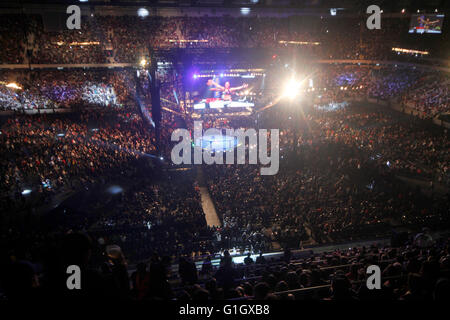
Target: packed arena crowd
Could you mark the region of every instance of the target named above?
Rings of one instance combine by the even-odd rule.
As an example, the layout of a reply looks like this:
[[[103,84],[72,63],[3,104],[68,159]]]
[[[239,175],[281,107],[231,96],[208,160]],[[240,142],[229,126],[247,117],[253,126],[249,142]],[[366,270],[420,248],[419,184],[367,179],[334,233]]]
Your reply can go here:
[[[389,178],[393,173],[422,179],[449,186],[448,151],[448,134],[434,131],[418,122],[400,121],[384,110],[344,108],[330,111],[327,107],[362,96],[384,100],[388,98],[407,99],[408,95],[419,90],[419,79],[427,79],[432,76],[424,71],[380,69],[358,66],[324,66],[314,73],[313,78],[320,97],[314,98],[315,106],[303,119],[285,113],[267,113],[268,126],[284,128],[281,134],[282,163],[290,163],[291,156],[302,164],[289,164],[277,176],[270,178],[258,176],[259,169],[251,165],[235,167],[212,166],[205,168],[210,183],[209,188],[223,220],[223,229],[210,231],[203,222],[198,225],[199,234],[205,234],[205,252],[237,247],[257,252],[270,249],[273,241],[296,247],[309,239],[322,243],[369,236],[386,236],[387,217],[407,223],[422,215],[434,220],[448,207],[435,200],[430,205],[417,190],[408,190]],[[142,103],[151,110],[148,79],[144,74],[137,83],[131,71],[62,71],[4,72],[4,80],[23,83],[24,91],[49,100],[59,107],[71,106],[75,112],[67,115],[17,115],[4,121],[1,130],[5,150],[2,167],[6,178],[3,182],[3,202],[7,208],[26,208],[30,202],[24,204],[24,190],[40,190],[35,204],[48,202],[51,196],[87,184],[103,183],[128,168],[137,175],[133,158],[169,159],[171,147],[170,135],[174,128],[184,125],[191,126],[193,121],[180,117],[186,110],[180,102],[183,92],[183,79],[175,70],[168,69],[159,73],[162,106],[168,109],[162,116],[161,145],[157,147],[154,129],[138,111],[137,104]],[[252,127],[252,118],[219,122],[212,117],[203,127]],[[5,88],[17,106],[25,104],[15,89]],[[142,89],[137,103],[132,93],[140,85]],[[135,222],[143,227],[146,222],[137,214]],[[115,94],[112,101],[103,95],[102,90]],[[169,251],[176,254],[189,251],[177,250],[176,245]],[[242,199],[231,207],[232,199]],[[296,123],[304,126],[290,127],[289,123]],[[434,75],[445,81],[445,74]],[[147,198],[150,189],[140,195]],[[96,223],[91,221],[83,229]],[[265,119],[259,119],[262,126]]]
[[[280,228],[283,234],[293,234],[294,243],[298,246],[301,240],[306,240],[304,227],[310,228],[314,239],[319,242],[337,241],[353,236],[374,235],[386,229],[386,218],[406,221],[414,216],[441,217],[447,209],[446,204],[424,199],[417,190],[404,188],[393,179],[391,175],[401,175],[434,181],[448,185],[449,181],[448,160],[448,132],[433,133],[416,122],[399,121],[384,110],[365,108],[361,110],[314,111],[302,122],[285,114],[288,125],[301,124],[281,131],[280,144],[281,161],[280,168],[286,168],[273,176],[260,176],[258,168],[252,165],[240,166],[207,166],[205,170],[211,174],[210,191],[224,215],[224,221],[242,226],[236,233],[240,234],[247,228],[275,228],[274,233]],[[270,113],[272,119],[278,116]],[[236,203],[231,199],[240,199]],[[385,218],[379,213],[386,213]]]
[[[340,102],[353,98],[368,98],[386,101],[417,112],[423,118],[431,118],[450,111],[449,93],[450,81],[448,74],[444,72],[396,66],[348,65],[323,65],[315,67],[309,76],[314,82],[313,90],[304,93],[314,97],[318,104],[325,104],[331,102]],[[118,107],[133,104],[137,82],[132,69],[110,71],[91,69],[87,70],[67,70],[51,71],[47,70],[19,71],[0,71],[0,109],[5,110],[14,110],[68,108],[79,105],[95,107],[113,106]],[[158,76],[161,86],[162,105],[180,114],[185,113],[184,85],[185,81],[181,72],[168,67],[158,72]],[[149,79],[145,72],[141,72],[139,84],[141,87],[140,102],[147,106],[151,106],[151,97],[149,87]],[[281,83],[275,80],[268,80],[260,102],[267,103],[273,92],[279,92]],[[20,87],[9,87],[8,84],[14,84]]]
[[[89,15],[80,30],[50,30],[39,15],[7,15],[0,22],[0,64],[31,64],[26,68],[0,68],[0,209],[0,299],[42,299],[56,296],[85,299],[180,300],[314,300],[446,300],[449,294],[449,239],[447,231],[450,227],[450,132],[432,122],[450,112],[450,75],[443,69],[428,65],[437,63],[422,57],[397,55],[390,48],[403,45],[415,48],[419,43],[406,35],[409,19],[393,18],[385,20],[382,30],[368,31],[362,18],[331,19],[325,17],[297,22],[294,18],[160,17],[108,16]],[[266,66],[264,88],[255,89],[255,108],[248,116],[202,115],[203,129],[280,128],[280,163],[277,175],[261,176],[259,165],[174,165],[171,161],[172,133],[177,127],[193,131],[192,102],[187,69],[179,59],[160,61],[157,67],[148,65],[149,48],[216,49],[220,48],[283,49],[293,54],[293,68],[275,54]],[[69,292],[60,287],[67,264],[77,264],[90,276],[83,278],[83,293]],[[384,280],[382,290],[369,293],[364,284],[366,266],[379,264]],[[282,97],[285,75],[295,69],[304,82],[296,99]],[[200,187],[207,191],[222,223],[214,226],[207,224]],[[367,241],[379,242],[368,247],[358,245],[349,249],[319,250],[325,246]],[[400,243],[388,245],[386,241],[400,228],[407,236]],[[159,91],[161,120],[153,107],[155,83]],[[322,59],[377,60],[369,62],[307,62]],[[433,59],[447,59],[445,45],[433,52]],[[130,66],[85,66],[103,63],[130,63]],[[235,264],[232,254],[248,257]],[[55,68],[44,64],[81,64]],[[153,79],[149,70],[156,69]]]
[[[68,30],[63,27],[59,30],[55,30],[46,25],[41,16],[25,15],[8,15],[0,21],[0,39],[5,50],[0,53],[0,62],[12,64],[28,62],[37,64],[56,63],[96,63],[119,62],[137,63],[148,51],[148,47],[159,48],[281,48],[299,50],[302,54],[319,59],[363,59],[416,61],[427,63],[435,63],[420,56],[408,54],[402,55],[392,52],[393,47],[419,48],[422,40],[408,35],[409,17],[391,17],[383,19],[383,27],[379,30],[368,30],[365,26],[366,17],[306,17],[300,21],[294,16],[286,19],[265,17],[256,18],[216,17],[148,17],[144,19],[136,16],[109,16],[98,14],[89,16],[85,16],[80,30]],[[433,47],[432,57],[440,59],[448,59],[446,34],[427,44]],[[11,37],[10,30],[14,30],[16,37]],[[11,44],[8,39],[15,39]]]
[[[387,110],[364,106],[334,111],[310,109],[305,117],[290,119],[281,132],[280,150],[282,170],[275,176],[260,176],[258,166],[205,166],[207,184],[223,222],[221,228],[211,228],[206,225],[202,211],[194,173],[158,176],[155,166],[155,141],[142,119],[131,110],[89,111],[74,115],[17,116],[15,120],[8,120],[2,127],[2,137],[6,152],[2,160],[5,179],[2,206],[12,211],[24,211],[30,228],[36,228],[36,208],[62,192],[104,189],[110,184],[120,184],[125,190],[115,197],[100,195],[78,202],[75,209],[69,203],[55,211],[45,223],[45,229],[31,232],[28,237],[42,237],[42,232],[53,227],[55,234],[82,229],[90,235],[100,247],[115,244],[126,250],[130,261],[144,260],[153,253],[173,257],[202,257],[236,247],[243,252],[267,252],[276,242],[284,247],[301,248],[305,242],[321,244],[389,237],[392,224],[399,224],[417,230],[423,225],[434,227],[447,225],[448,199],[434,192],[432,185],[425,188],[429,195],[400,183],[394,176],[406,176],[448,185],[448,134],[436,131],[415,121],[399,120]],[[5,221],[10,227],[3,239],[4,245],[19,254],[26,245],[16,237],[24,227],[23,220],[10,216]],[[277,121],[285,122],[292,110],[269,112],[259,121],[273,127]],[[246,127],[251,120],[223,122],[222,127]],[[34,240],[36,247],[26,253],[37,260],[40,256],[39,241]],[[59,217],[65,211],[75,216],[69,219]],[[30,198],[23,194],[26,189],[33,190]]]
[[[211,259],[206,259],[198,271],[192,260],[183,258],[178,261],[178,269],[174,271],[170,257],[153,255],[148,263],[139,263],[130,276],[127,270],[126,253],[116,247],[109,250],[107,259],[98,270],[90,268],[89,254],[94,246],[88,237],[79,233],[68,234],[48,249],[46,264],[39,266],[14,256],[15,260],[5,266],[2,281],[5,292],[12,301],[43,301],[48,298],[69,298],[80,302],[91,301],[109,301],[113,299],[146,301],[151,300],[205,301],[210,300],[296,300],[369,301],[373,300],[390,301],[394,300],[409,301],[449,301],[449,250],[448,237],[433,238],[426,231],[410,239],[404,246],[374,245],[316,253],[311,251],[297,253],[286,250],[280,258],[269,258],[259,255],[256,259],[248,255],[244,263],[235,264],[229,252],[225,251],[218,266],[213,266]],[[58,284],[65,276],[65,264],[77,264],[89,276],[83,278],[83,291],[66,291]],[[380,290],[368,290],[366,283],[366,267],[374,264],[381,267],[383,282]],[[175,272],[180,275],[176,280],[172,279]]]
[[[83,185],[91,181],[95,181],[101,176],[105,177],[112,176],[115,171],[119,173],[126,170],[132,160],[138,156],[155,153],[154,135],[145,128],[142,120],[132,111],[123,110],[121,113],[91,112],[65,116],[44,115],[36,117],[24,115],[6,119],[1,128],[1,136],[3,152],[2,161],[2,203],[4,208],[14,207],[15,201],[24,189],[35,189],[42,194],[60,192],[60,188],[73,188],[78,184]]]
[[[11,110],[18,111],[30,109],[44,109],[69,108],[78,105],[93,107],[123,106],[132,103],[134,92],[132,72],[125,70],[116,71],[94,70],[70,70],[35,70],[31,72],[27,71],[5,71],[1,72],[1,81],[6,84],[13,83],[21,88],[15,87],[11,88],[4,85],[0,85],[0,107],[4,110]]]

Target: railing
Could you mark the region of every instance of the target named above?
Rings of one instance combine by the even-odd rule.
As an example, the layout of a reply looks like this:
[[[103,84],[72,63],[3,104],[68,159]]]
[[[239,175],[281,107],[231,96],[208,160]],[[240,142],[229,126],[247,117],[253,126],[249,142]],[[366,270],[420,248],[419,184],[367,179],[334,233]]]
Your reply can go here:
[[[284,291],[275,292],[272,294],[279,296],[279,295],[296,294],[308,293],[314,291],[331,288],[332,284],[330,283],[331,284],[327,284],[316,286],[304,288],[288,290]],[[403,278],[407,275],[403,274],[402,274],[400,275],[394,276],[382,277],[383,281]],[[254,299],[254,296],[249,296],[247,297],[242,297],[229,299],[227,300],[233,301],[246,300],[250,300]],[[365,282],[365,280],[360,280],[356,281],[350,281],[350,282],[352,286],[354,285],[361,284]]]
[[[356,265],[360,266],[365,264],[361,263],[357,262],[359,263],[354,263],[341,265],[320,267],[317,268],[318,270],[323,271],[337,269],[348,268]],[[245,266],[239,266],[242,268],[250,268],[254,267],[264,269],[268,267],[273,267],[278,265],[287,264],[283,261],[277,261],[273,263]],[[259,280],[263,277],[260,275],[256,276],[235,279],[233,280],[237,283],[245,281],[252,281]],[[183,286],[181,287],[175,287],[173,291],[179,291],[184,290],[189,288],[189,286]],[[389,263],[396,261],[396,259],[390,259],[386,260],[379,261],[384,264]],[[199,286],[203,286],[207,279],[203,279],[198,281]],[[292,265],[299,265],[303,263],[298,260],[294,260],[298,262],[290,263],[288,264]],[[172,284],[176,283],[180,279],[172,279]],[[314,261],[318,264],[324,260]],[[309,288],[301,288],[304,289],[311,289]],[[331,286],[328,284],[324,286]],[[374,256],[374,254],[368,256]],[[299,290],[298,288],[294,290]],[[236,268],[237,269],[240,267]]]
[[[363,265],[363,263],[353,263],[349,264],[333,266],[319,267],[317,269],[321,271],[328,270],[338,269],[351,267],[355,265]],[[239,282],[240,281],[257,280],[262,278],[262,276],[258,275],[259,276],[248,277],[239,279],[235,279],[235,281]],[[391,259],[389,260],[384,260],[380,262],[382,263],[390,263],[395,261],[395,259]],[[296,263],[292,263],[291,265],[299,265],[303,263],[304,262],[300,262]]]

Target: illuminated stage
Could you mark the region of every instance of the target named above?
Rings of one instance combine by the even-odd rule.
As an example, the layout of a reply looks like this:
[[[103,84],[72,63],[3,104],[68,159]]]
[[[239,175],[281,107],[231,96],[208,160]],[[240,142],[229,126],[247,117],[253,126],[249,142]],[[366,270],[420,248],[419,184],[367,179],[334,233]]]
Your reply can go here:
[[[233,150],[237,145],[237,141],[236,137],[232,136],[220,135],[206,135],[202,137],[195,140],[195,146],[201,146],[203,150],[206,150],[212,152],[216,152]]]

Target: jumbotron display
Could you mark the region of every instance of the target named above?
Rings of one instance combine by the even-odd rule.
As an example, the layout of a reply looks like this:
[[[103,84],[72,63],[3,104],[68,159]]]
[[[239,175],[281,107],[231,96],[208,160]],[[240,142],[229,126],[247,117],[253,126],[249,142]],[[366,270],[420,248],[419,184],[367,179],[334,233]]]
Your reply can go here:
[[[424,34],[422,33],[438,34],[442,33],[442,28],[443,24],[444,16],[443,14],[418,14],[416,15],[412,15],[410,24],[409,33],[413,33]]]
[[[211,75],[206,74],[194,75],[194,81],[192,95],[194,102],[194,110],[221,109],[228,109],[251,108],[255,107],[254,98],[256,94],[260,89],[262,84],[263,75],[246,74],[221,73],[218,75],[213,74]]]

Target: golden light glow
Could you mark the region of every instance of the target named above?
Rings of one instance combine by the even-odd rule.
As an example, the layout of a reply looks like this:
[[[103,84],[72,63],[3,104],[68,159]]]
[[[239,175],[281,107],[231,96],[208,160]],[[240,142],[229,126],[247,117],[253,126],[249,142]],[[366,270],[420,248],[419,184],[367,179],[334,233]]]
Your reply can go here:
[[[392,51],[403,53],[418,54],[424,55],[428,55],[430,53],[427,51],[423,51],[408,49],[394,47],[393,49],[392,47]]]
[[[75,42],[67,43],[67,45],[72,46],[85,46],[94,45],[98,45],[101,43],[97,41],[91,41],[89,42]],[[58,42],[53,43],[59,46],[66,44],[66,43],[62,41],[58,41]]]
[[[1,80],[0,84],[4,85],[9,88],[16,89],[22,89],[22,87],[21,87],[17,84],[14,82],[7,83],[2,81]]]
[[[288,41],[280,40],[279,43],[282,44],[287,44],[304,45],[320,45],[320,42],[316,42],[302,41]]]

